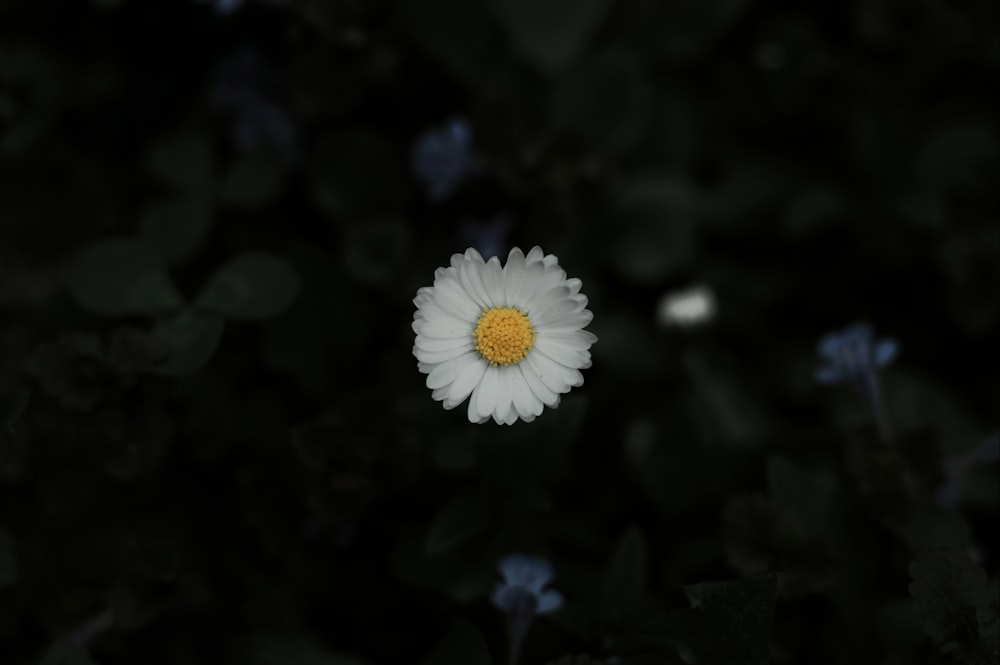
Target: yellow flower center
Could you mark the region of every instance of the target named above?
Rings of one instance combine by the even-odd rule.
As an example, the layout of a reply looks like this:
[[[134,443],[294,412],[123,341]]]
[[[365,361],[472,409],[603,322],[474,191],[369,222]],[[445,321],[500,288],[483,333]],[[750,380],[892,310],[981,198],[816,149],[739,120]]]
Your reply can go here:
[[[494,307],[483,310],[473,331],[475,348],[481,356],[493,365],[507,365],[516,363],[523,359],[534,343],[534,332],[526,315],[515,309],[507,307]]]

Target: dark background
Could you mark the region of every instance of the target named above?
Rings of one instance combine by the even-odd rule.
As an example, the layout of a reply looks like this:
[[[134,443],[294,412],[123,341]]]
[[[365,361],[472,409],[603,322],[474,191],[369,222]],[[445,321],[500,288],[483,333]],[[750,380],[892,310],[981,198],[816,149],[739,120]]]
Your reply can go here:
[[[500,555],[519,550],[549,557],[567,606],[534,623],[522,665],[543,665],[571,653],[623,663],[997,663],[998,482],[996,461],[972,466],[953,503],[934,502],[934,489],[956,480],[952,461],[996,431],[1000,261],[997,107],[1000,17],[995,1],[877,0],[811,4],[741,0],[316,0],[245,3],[230,15],[198,2],[0,0],[0,664],[482,665],[506,662],[504,619],[487,601]],[[585,384],[532,424],[474,426],[432,400],[412,355],[412,297],[457,250],[537,245],[557,255],[571,277],[582,278],[599,340]],[[861,318],[900,343],[900,356],[879,375],[894,437],[882,442],[852,387],[815,385],[816,340]],[[416,141],[453,118],[468,118],[480,166],[444,201],[429,198],[411,159]],[[691,284],[707,284],[717,297],[717,317],[697,329],[666,328],[656,320],[660,297]]]

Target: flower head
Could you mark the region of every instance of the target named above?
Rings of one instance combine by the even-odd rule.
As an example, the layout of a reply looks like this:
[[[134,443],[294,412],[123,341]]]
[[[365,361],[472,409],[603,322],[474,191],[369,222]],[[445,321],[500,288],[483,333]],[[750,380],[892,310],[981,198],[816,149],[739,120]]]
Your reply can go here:
[[[858,322],[840,331],[830,333],[821,338],[817,346],[817,352],[828,362],[816,370],[815,378],[818,383],[829,384],[862,380],[876,370],[890,363],[898,353],[898,343],[889,337],[875,341],[873,328],[868,323]]]
[[[554,578],[554,572],[551,563],[544,558],[515,553],[504,557],[499,561],[498,569],[503,581],[498,583],[490,597],[494,606],[508,614],[512,614],[527,609],[532,614],[546,614],[559,609],[563,604],[563,597],[558,591],[544,589]]]
[[[520,418],[530,423],[545,407],[556,408],[561,395],[584,383],[580,370],[591,366],[589,348],[598,338],[583,328],[593,319],[578,279],[568,279],[554,255],[545,255],[537,245],[526,255],[518,248],[511,249],[505,267],[495,256],[486,262],[475,248],[452,256],[450,266],[436,270],[434,286],[420,288],[414,301],[417,308],[412,326],[416,336],[413,352],[435,400],[442,401],[445,409],[453,409],[469,397],[468,417],[471,422],[484,423],[492,417],[498,424],[512,424]]]
[[[817,352],[828,362],[815,371],[815,381],[826,385],[850,381],[871,410],[883,440],[887,441],[891,438],[888,419],[876,370],[891,362],[898,353],[898,344],[894,339],[886,338],[876,341],[872,327],[864,322],[857,322],[841,331],[827,334],[818,341]]]
[[[472,148],[472,135],[471,128],[467,120],[456,117],[443,126],[430,129],[421,135],[415,146],[413,156],[413,171],[424,182],[429,198],[435,201],[441,201],[450,197],[467,178],[479,170],[480,162]]]
[[[663,326],[694,327],[708,322],[715,316],[716,304],[714,293],[706,286],[698,285],[687,289],[669,292],[662,297],[658,306],[658,320]]]

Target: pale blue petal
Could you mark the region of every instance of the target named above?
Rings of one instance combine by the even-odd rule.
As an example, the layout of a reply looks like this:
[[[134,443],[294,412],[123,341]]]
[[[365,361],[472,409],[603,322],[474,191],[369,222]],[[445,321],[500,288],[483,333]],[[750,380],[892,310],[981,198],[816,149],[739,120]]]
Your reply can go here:
[[[564,602],[562,594],[554,590],[547,590],[538,597],[538,601],[537,614],[546,614],[558,610],[563,606]]]
[[[887,338],[881,340],[875,345],[874,352],[874,365],[877,367],[882,367],[890,363],[897,356],[899,348],[898,344],[895,339]]]

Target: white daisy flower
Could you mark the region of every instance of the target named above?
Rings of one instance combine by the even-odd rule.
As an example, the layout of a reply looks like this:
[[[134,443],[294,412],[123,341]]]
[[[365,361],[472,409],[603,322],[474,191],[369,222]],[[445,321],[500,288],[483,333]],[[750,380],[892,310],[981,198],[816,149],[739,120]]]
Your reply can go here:
[[[586,307],[588,298],[580,293],[581,280],[567,278],[554,255],[545,255],[537,245],[526,255],[518,248],[511,249],[505,267],[495,256],[486,262],[474,248],[452,256],[450,267],[436,269],[434,286],[419,289],[413,303],[417,306],[412,327],[416,335],[413,352],[435,400],[442,401],[445,409],[453,409],[469,397],[468,417],[471,422],[484,423],[492,417],[498,424],[513,424],[519,418],[529,423],[542,413],[544,406],[558,407],[561,395],[584,383],[580,370],[591,366],[590,347],[598,338],[584,329],[594,317]]]

